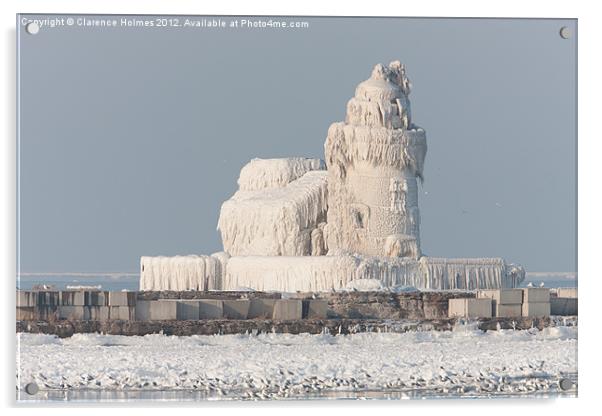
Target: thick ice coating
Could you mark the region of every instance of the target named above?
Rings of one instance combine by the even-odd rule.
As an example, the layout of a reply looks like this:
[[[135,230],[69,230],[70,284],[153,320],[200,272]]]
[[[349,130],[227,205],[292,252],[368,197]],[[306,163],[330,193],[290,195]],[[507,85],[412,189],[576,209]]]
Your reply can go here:
[[[242,168],[238,181],[239,190],[244,191],[250,191],[269,188],[283,187],[312,170],[325,170],[325,164],[321,159],[298,158],[264,159],[255,158]]]
[[[140,290],[212,290],[219,289],[223,286],[221,281],[222,271],[222,262],[217,258],[212,256],[198,255],[189,255],[187,256],[175,256],[171,257],[159,256],[154,257],[148,256],[141,257],[140,265],[141,269]]]
[[[358,85],[347,105],[345,121],[333,123],[328,130],[324,147],[325,163],[316,158],[252,159],[240,172],[238,191],[222,205],[218,225],[225,251],[208,256],[141,257],[141,285],[142,290],[232,290],[243,287],[259,290],[297,291],[325,291],[344,288],[352,282],[354,287],[374,286],[376,280],[384,287],[405,286],[426,289],[466,289],[516,287],[524,280],[525,272],[521,266],[506,263],[502,258],[477,258],[455,259],[426,257],[422,254],[420,242],[420,213],[418,205],[418,186],[422,180],[427,147],[425,130],[413,124],[409,96],[411,87],[404,65],[394,60],[388,66],[377,64],[368,79]]]
[[[225,251],[234,256],[258,255],[267,256],[306,256],[312,254],[312,233],[326,217],[327,199],[326,171],[311,171],[283,187],[261,189],[249,191],[241,190],[237,191],[232,198],[223,203],[217,228],[220,230]]]
[[[427,148],[425,132],[412,124],[409,99],[410,85],[403,66],[397,60],[386,67],[380,64],[376,65],[370,78],[358,85],[354,97],[348,102],[346,121],[332,124],[329,129],[325,145],[325,156],[329,174],[328,179],[329,203],[327,222],[328,247],[371,256],[420,257],[420,216],[418,206],[418,178],[422,178],[423,166]]]

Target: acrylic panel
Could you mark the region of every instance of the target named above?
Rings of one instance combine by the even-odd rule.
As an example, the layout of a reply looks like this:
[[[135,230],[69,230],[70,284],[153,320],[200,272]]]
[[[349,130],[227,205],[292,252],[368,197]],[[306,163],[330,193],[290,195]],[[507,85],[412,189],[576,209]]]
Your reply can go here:
[[[17,15],[17,270],[16,283],[17,401],[166,401],[533,397],[576,397],[577,393],[577,71],[577,21],[573,19],[502,19],[264,16],[44,15]]]

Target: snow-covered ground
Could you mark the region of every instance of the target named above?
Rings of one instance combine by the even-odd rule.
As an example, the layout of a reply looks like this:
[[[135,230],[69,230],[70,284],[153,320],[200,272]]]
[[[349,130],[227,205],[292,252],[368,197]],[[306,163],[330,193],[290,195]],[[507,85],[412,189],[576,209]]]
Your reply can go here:
[[[449,332],[365,333],[349,335],[300,335],[278,334],[199,336],[180,337],[157,335],[127,337],[95,334],[78,334],[66,339],[40,334],[17,334],[17,385],[21,387],[34,380],[42,391],[55,389],[164,390],[194,390],[205,392],[211,397],[232,398],[280,398],[348,391],[419,391],[441,395],[467,395],[549,393],[558,392],[558,380],[577,371],[577,327],[555,327],[542,330],[518,331],[507,330],[482,332],[467,324]]]

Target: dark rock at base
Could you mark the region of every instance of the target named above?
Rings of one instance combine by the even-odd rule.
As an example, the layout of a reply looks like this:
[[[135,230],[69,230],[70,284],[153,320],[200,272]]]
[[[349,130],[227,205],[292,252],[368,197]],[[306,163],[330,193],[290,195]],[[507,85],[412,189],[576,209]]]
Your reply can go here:
[[[383,292],[343,292],[341,293],[326,294],[322,296],[327,299],[329,308],[327,318],[370,319],[401,319],[402,317],[399,302],[395,294]]]
[[[240,320],[201,320],[175,321],[70,321],[66,320],[53,322],[41,321],[16,321],[16,332],[55,334],[62,338],[69,337],[76,333],[101,333],[115,335],[143,335],[161,333],[167,335],[185,336],[196,335],[278,333],[288,333],[292,334],[307,333],[313,334],[328,333],[333,335],[366,332],[389,332],[400,333],[414,331],[438,330],[443,331],[452,330],[456,324],[467,322],[477,322],[477,327],[483,331],[502,329],[525,329],[536,328],[541,329],[551,326],[572,324],[576,325],[576,318],[558,320],[546,316],[546,318],[496,318],[467,321],[455,318],[423,320],[338,319],[306,319],[282,321],[268,319]]]
[[[461,291],[413,291],[396,294],[385,292],[341,292],[329,294],[320,294],[320,296],[327,299],[329,308],[328,318],[373,319],[442,319],[448,317],[448,300],[454,298],[473,298],[477,295],[473,292]]]

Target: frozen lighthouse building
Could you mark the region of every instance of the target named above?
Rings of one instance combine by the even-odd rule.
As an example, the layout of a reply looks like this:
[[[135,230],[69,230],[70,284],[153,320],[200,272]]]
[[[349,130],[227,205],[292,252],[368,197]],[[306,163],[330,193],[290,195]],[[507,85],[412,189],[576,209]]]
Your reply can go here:
[[[333,123],[329,128],[325,144],[325,160],[298,158],[270,159],[252,159],[240,172],[237,192],[222,205],[218,225],[225,251],[208,255],[195,255],[168,257],[141,257],[140,290],[234,290],[242,288],[281,291],[327,291],[346,287],[366,279],[379,280],[383,286],[410,286],[427,289],[465,289],[515,287],[524,279],[523,267],[506,263],[502,258],[474,258],[458,259],[429,257],[422,254],[420,243],[420,213],[418,205],[418,183],[422,178],[427,147],[425,130],[413,124],[409,99],[410,85],[403,65],[396,61],[387,66],[376,64],[369,79],[359,84],[348,103],[345,121]]]
[[[358,253],[369,256],[406,257],[417,260],[420,256],[419,215],[418,202],[417,179],[421,178],[427,148],[425,131],[412,124],[409,98],[410,84],[403,65],[393,61],[388,68],[380,64],[375,67],[370,78],[358,85],[355,95],[348,103],[346,121],[332,124],[329,130],[325,146],[325,154],[328,170],[328,184],[329,198],[327,224],[329,249]]]

